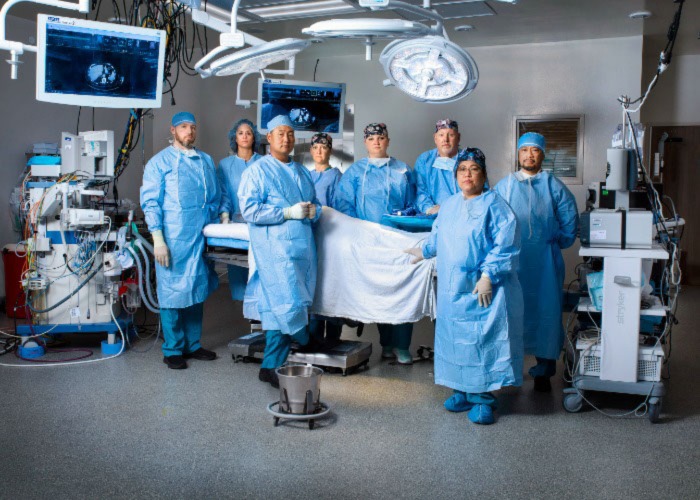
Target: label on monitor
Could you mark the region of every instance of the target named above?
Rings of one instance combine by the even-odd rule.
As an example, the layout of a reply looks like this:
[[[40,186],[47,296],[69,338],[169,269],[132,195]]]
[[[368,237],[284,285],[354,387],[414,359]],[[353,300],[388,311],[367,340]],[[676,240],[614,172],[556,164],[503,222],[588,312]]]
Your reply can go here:
[[[593,230],[595,231],[590,231],[590,239],[593,240],[605,240],[607,237],[607,231],[605,230]]]

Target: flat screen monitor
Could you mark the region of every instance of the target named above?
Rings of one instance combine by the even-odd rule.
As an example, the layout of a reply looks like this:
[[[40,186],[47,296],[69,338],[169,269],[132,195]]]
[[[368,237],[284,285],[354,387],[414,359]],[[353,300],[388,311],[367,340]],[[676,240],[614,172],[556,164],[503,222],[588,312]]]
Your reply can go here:
[[[259,130],[264,133],[268,131],[267,124],[273,118],[279,115],[287,115],[294,124],[296,138],[309,138],[318,132],[326,132],[334,138],[342,138],[345,100],[345,83],[310,82],[286,80],[259,79],[258,98],[258,114],[257,118]]]
[[[157,108],[161,106],[166,38],[166,31],[55,16],[39,15],[37,25],[37,48],[36,99],[40,101],[94,107],[119,108]]]

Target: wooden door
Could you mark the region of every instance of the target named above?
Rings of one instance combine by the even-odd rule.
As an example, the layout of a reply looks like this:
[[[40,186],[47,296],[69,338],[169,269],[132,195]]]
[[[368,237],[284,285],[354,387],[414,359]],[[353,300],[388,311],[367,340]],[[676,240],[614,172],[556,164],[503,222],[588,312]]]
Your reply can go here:
[[[678,213],[686,222],[681,245],[681,266],[683,277],[682,284],[700,285],[700,126],[652,126],[651,131],[651,164],[653,169],[655,153],[659,152],[659,141],[665,132],[668,136],[663,147],[663,168],[661,172],[664,194],[671,197]],[[667,217],[672,215],[669,209],[665,208],[665,213]],[[670,205],[666,200],[666,206]]]

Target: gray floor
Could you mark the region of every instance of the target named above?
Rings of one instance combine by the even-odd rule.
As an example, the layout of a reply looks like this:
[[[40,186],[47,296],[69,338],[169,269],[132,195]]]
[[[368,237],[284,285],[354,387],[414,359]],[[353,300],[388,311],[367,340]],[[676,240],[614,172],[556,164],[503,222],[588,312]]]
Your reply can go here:
[[[76,367],[16,368],[0,367],[4,396],[0,409],[4,430],[0,436],[0,455],[3,465],[1,498],[386,498],[562,498],[697,498],[700,487],[698,439],[700,435],[700,398],[695,380],[699,342],[692,312],[700,303],[700,288],[685,288],[673,339],[672,374],[659,425],[652,425],[644,418],[611,419],[591,410],[567,415],[561,408],[561,380],[551,395],[535,394],[528,378],[522,388],[503,390],[497,424],[485,428],[468,423],[465,414],[449,414],[441,405],[451,391],[432,384],[432,364],[422,363],[409,367],[392,366],[379,360],[377,347],[368,370],[346,377],[325,375],[322,382],[322,398],[333,407],[333,415],[310,432],[303,423],[289,423],[276,428],[264,408],[278,397],[277,391],[257,381],[258,364],[233,364],[226,343],[246,330],[239,304],[231,304],[223,287],[206,303],[204,344],[218,352],[220,358],[213,362],[193,361],[187,371],[169,371],[161,361],[159,346],[141,353],[153,343],[146,340],[119,358]],[[594,400],[610,412],[621,412],[638,404],[637,398],[598,394]],[[432,325],[426,320],[417,326],[413,344],[432,343]],[[370,326],[363,338],[378,343],[377,328]],[[12,355],[0,357],[0,363],[18,363]],[[350,329],[343,336],[355,338]]]

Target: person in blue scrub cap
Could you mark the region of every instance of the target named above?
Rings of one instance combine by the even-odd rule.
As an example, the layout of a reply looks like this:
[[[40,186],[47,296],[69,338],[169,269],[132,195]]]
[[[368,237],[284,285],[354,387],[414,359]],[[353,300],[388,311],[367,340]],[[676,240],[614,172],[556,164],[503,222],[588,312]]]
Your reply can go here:
[[[242,215],[249,226],[251,248],[257,267],[259,286],[255,286],[258,313],[266,334],[266,344],[259,379],[279,388],[276,369],[285,363],[293,340],[304,346],[308,341],[308,314],[315,292],[317,265],[316,249],[312,226],[321,216],[321,206],[316,197],[313,181],[307,168],[289,158],[295,143],[293,124],[286,115],[279,115],[268,122],[267,138],[271,151],[244,171],[238,193]]]
[[[260,142],[258,133],[254,124],[249,119],[241,119],[234,124],[228,135],[229,143],[233,154],[221,160],[217,171],[221,193],[221,201],[219,207],[219,215],[221,224],[226,224],[233,220],[242,221],[237,193],[243,173],[247,167],[263,156],[255,152],[256,147]],[[232,265],[228,267],[228,276],[229,286],[233,300],[243,301],[248,279],[248,270],[242,267]]]
[[[438,294],[435,340],[435,383],[452,388],[454,393],[443,405],[451,412],[468,412],[468,419],[477,424],[493,424],[497,398],[491,393],[505,386],[518,386],[522,384],[523,344],[522,334],[523,300],[517,273],[520,239],[517,218],[505,201],[494,192],[486,189],[486,162],[483,154],[478,148],[467,148],[458,155],[456,176],[460,192],[444,200],[429,238],[421,247],[405,250],[414,256],[412,263],[437,256]]]
[[[524,302],[527,313],[524,319],[524,334],[525,352],[536,357],[537,364],[528,371],[534,379],[534,390],[541,392],[551,392],[551,378],[556,372],[556,361],[560,354],[564,340],[564,330],[562,324],[562,290],[565,277],[565,268],[561,250],[573,246],[578,232],[579,217],[575,198],[566,186],[552,174],[541,169],[546,152],[546,140],[540,133],[528,132],[520,137],[517,147],[519,170],[503,179],[495,186],[495,190],[510,204],[520,222],[522,246],[520,259],[519,278],[523,288]]]
[[[329,165],[333,143],[332,138],[329,134],[321,132],[313,135],[310,142],[311,146],[310,152],[314,163],[314,169],[310,173],[315,186],[316,195],[321,205],[332,207],[337,186],[342,176],[340,170]],[[340,341],[343,321],[341,319],[312,315],[309,324],[310,341],[306,350],[318,350],[329,349],[337,345]]]
[[[393,210],[402,210],[413,207],[414,199],[414,188],[412,172],[406,164],[388,155],[389,137],[386,125],[382,123],[370,123],[364,130],[364,140],[369,156],[352,164],[344,174],[336,190],[334,208],[350,216],[364,220],[380,223],[383,215],[392,213]],[[383,359],[396,359],[399,364],[412,364],[412,357],[409,351],[412,334],[412,323],[394,325],[388,324],[378,324]]]
[[[141,205],[148,228],[153,238],[158,298],[164,338],[163,346],[164,362],[172,369],[187,369],[186,359],[211,360],[216,359],[216,353],[202,348],[200,344],[203,314],[203,302],[218,285],[218,279],[212,264],[204,260],[205,241],[202,231],[205,225],[216,221],[220,199],[215,166],[210,156],[194,147],[196,136],[196,119],[190,112],[179,112],[172,117],[170,132],[172,136],[171,145],[154,156],[146,165],[140,192]]]
[[[420,213],[433,214],[438,213],[441,202],[459,191],[454,173],[457,165],[456,160],[459,150],[460,135],[457,121],[449,119],[441,119],[436,122],[434,135],[435,149],[424,152],[418,157],[414,166],[416,181],[416,207]]]

